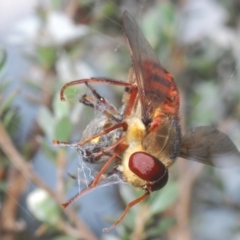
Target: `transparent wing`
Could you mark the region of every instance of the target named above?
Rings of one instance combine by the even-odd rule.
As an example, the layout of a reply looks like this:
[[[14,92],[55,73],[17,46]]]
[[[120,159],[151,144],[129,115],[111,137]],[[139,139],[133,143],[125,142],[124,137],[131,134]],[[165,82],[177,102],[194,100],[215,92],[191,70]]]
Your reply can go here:
[[[182,138],[182,144],[179,156],[187,159],[197,161],[206,164],[222,168],[232,167],[240,165],[240,153],[234,144],[227,135],[221,132],[214,127],[206,126],[201,126],[203,127],[198,127],[192,130],[187,132]]]
[[[159,108],[164,101],[166,97],[168,90],[171,86],[172,77],[161,65],[157,56],[148,42],[138,27],[135,21],[129,14],[127,11],[125,11],[123,17],[124,32],[127,40],[131,56],[136,79],[138,87],[138,91],[139,97],[141,103],[142,111],[142,115],[143,119],[147,121],[152,119],[152,116],[157,108]]]

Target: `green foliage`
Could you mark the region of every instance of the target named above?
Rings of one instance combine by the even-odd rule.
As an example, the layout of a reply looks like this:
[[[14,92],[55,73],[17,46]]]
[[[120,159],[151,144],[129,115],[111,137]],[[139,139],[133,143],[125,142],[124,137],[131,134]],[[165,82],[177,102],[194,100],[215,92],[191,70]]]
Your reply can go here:
[[[1,48],[0,49],[0,76],[1,76],[5,68],[5,66],[7,58],[6,52]]]
[[[1,102],[0,107],[0,119],[7,130],[11,136],[15,135],[19,126],[20,126],[20,118],[18,114],[18,112],[15,106],[13,106],[17,95],[19,94],[19,90],[18,89],[10,91],[9,90],[11,82],[10,80],[5,79],[2,77],[5,69],[5,65],[7,60],[7,56],[5,51],[2,49],[0,49],[0,98]]]
[[[42,106],[39,111],[39,115],[37,119],[39,125],[47,136],[53,139],[54,137],[54,129],[55,123],[54,118],[49,109],[44,106]]]
[[[178,186],[176,182],[171,180],[167,185],[167,186],[159,191],[153,193],[142,203],[133,207],[123,221],[122,226],[118,227],[118,231],[122,239],[128,239],[127,236],[137,227],[136,222],[141,215],[141,206],[144,205],[148,207],[148,214],[145,220],[144,229],[144,239],[148,239],[148,237],[155,237],[164,232],[175,224],[175,220],[172,218],[162,218],[161,215],[164,211],[171,207],[177,200],[178,194]],[[120,191],[121,189],[121,194],[126,204],[139,197],[143,194],[143,192],[134,190],[128,186],[121,186]]]
[[[164,188],[160,191],[154,194],[151,197],[149,201],[150,208],[150,212],[153,216],[162,212],[168,208],[176,202],[178,195],[178,187],[177,183],[173,181],[169,181],[165,188]]]
[[[62,236],[54,237],[53,236],[52,240],[76,240],[78,239],[68,236],[64,235],[66,236],[62,235]]]
[[[175,220],[173,218],[169,218],[166,217],[159,219],[156,220],[156,218],[154,223],[153,221],[153,226],[155,226],[148,229],[147,230],[145,234],[145,239],[153,238],[157,238],[161,233],[163,233],[175,225]]]
[[[8,133],[10,137],[16,137],[18,129],[20,125],[20,117],[16,108],[14,105],[15,100],[17,95],[19,91],[18,90],[14,90],[10,91],[9,89],[12,82],[9,80],[5,79],[4,75],[5,71],[5,67],[7,59],[7,55],[4,49],[0,48],[0,119],[1,123]],[[8,157],[7,157],[2,149],[0,149],[0,198],[3,199],[4,197],[4,193],[8,190],[9,186],[7,179],[5,179],[5,174],[10,165]],[[1,138],[4,136],[0,136]]]
[[[51,1],[54,8],[55,9],[57,9],[61,7],[61,6],[64,2],[64,0],[53,0]]]
[[[34,191],[28,196],[27,203],[30,210],[36,219],[43,222],[53,226],[58,223],[59,219],[61,219],[61,215],[60,206],[44,191],[40,189],[37,189]]]
[[[62,139],[66,138],[69,139],[71,135],[73,129],[71,123],[70,123],[68,118],[66,117],[63,118],[59,121],[57,123],[55,127],[55,133],[54,137],[57,139]]]
[[[83,85],[78,85],[80,86],[75,86],[69,87],[65,90],[64,95],[66,98],[67,103],[60,102],[59,104],[59,97],[60,96],[56,96],[58,97],[56,100],[58,102],[57,105],[60,105],[56,107],[59,108],[63,108],[61,107],[67,108],[67,104],[74,105],[79,100],[79,96],[81,96],[80,91],[81,90]],[[64,106],[60,106],[61,105],[66,105]]]
[[[57,58],[57,53],[56,48],[49,46],[45,47],[41,46],[39,46],[37,50],[37,58],[38,62],[41,66],[47,70],[49,70],[53,68],[56,62]]]

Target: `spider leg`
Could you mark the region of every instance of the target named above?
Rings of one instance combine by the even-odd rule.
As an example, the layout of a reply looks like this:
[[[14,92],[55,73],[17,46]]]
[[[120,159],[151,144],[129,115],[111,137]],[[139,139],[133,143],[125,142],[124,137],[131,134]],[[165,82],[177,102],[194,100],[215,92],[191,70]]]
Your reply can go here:
[[[88,79],[82,79],[73,81],[68,83],[63,86],[60,92],[60,97],[62,101],[64,101],[66,100],[64,96],[64,92],[68,87],[76,85],[90,83],[107,84],[119,86],[127,87],[131,88],[133,85],[133,83],[124,82],[124,81],[110,79],[104,78],[90,78]]]
[[[100,103],[104,106],[114,115],[119,115],[119,113],[117,109],[108,101],[103,97],[90,85],[88,84],[90,83],[85,83],[86,85],[90,90],[94,96],[99,102]]]
[[[79,102],[83,103],[85,105],[93,108],[97,110],[102,113],[109,118],[113,119],[118,122],[120,121],[119,117],[116,116],[120,116],[120,114],[118,111],[116,115],[112,114],[107,108],[107,106],[104,106],[104,104],[98,100],[88,95],[84,94],[79,100]]]
[[[81,192],[77,194],[68,201],[66,203],[62,204],[62,207],[65,208],[82,196],[94,189],[101,180],[101,178],[104,172],[108,169],[111,164],[115,159],[115,158],[123,152],[123,151],[129,146],[125,144],[121,142],[123,142],[125,138],[123,137],[117,141],[118,143],[117,149],[116,150],[112,156],[107,161],[103,166],[91,184],[91,185]]]
[[[101,156],[105,155],[109,155],[109,153],[112,149],[113,151],[119,143],[117,140],[115,143],[108,147],[101,149],[101,151],[94,153],[93,153],[91,157],[94,159],[100,158]]]

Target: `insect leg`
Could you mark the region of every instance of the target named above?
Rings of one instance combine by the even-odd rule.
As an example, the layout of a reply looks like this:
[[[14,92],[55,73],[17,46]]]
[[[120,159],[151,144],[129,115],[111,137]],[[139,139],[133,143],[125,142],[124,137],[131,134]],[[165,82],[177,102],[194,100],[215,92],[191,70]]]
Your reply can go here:
[[[142,201],[151,194],[149,193],[151,192],[146,192],[145,194],[131,202],[127,205],[124,211],[120,217],[113,225],[108,228],[104,228],[103,231],[104,232],[108,232],[110,231],[118,225],[123,219],[130,209],[132,207],[138,203]]]
[[[123,127],[124,130],[126,131],[128,127],[128,124],[125,122],[120,122],[110,127],[105,129],[101,132],[92,136],[89,138],[81,142],[73,143],[71,143],[63,141],[53,140],[53,144],[55,145],[68,146],[72,147],[75,146],[82,146],[89,142],[90,142],[94,139],[106,134],[116,129]]]
[[[70,199],[70,200],[65,203],[62,204],[62,207],[65,208],[82,196],[94,189],[100,181],[103,174],[108,168],[117,156],[129,146],[125,145],[127,144],[121,143],[124,139],[124,137],[123,137],[116,142],[118,142],[118,146],[115,152],[112,156],[112,157],[108,159],[108,160],[103,166],[93,181],[90,186]]]
[[[104,78],[90,78],[88,79],[82,79],[73,81],[68,83],[63,86],[60,92],[60,97],[62,101],[64,101],[66,100],[64,96],[64,92],[69,86],[80,85],[78,84],[89,83],[108,84],[113,85],[126,87],[130,87],[130,88],[134,85],[131,83],[125,82],[123,81],[110,79]]]
[[[132,109],[134,108],[136,100],[138,93],[138,87],[136,85],[132,85],[129,91],[130,91],[129,94],[129,99],[128,99],[126,107],[124,111],[124,116],[128,116],[131,115]]]
[[[106,116],[109,118],[114,119],[116,121],[120,121],[118,117],[114,115],[106,109],[106,106],[103,106],[103,104],[94,98],[92,98],[92,97],[85,94],[85,95],[82,96],[79,100],[79,102],[83,103],[85,105],[93,108],[101,112]],[[120,113],[118,113],[118,116],[120,116]]]
[[[109,102],[96,91],[92,86],[87,83],[86,84],[86,85],[90,90],[94,96],[99,102],[100,103],[108,109],[113,115],[119,115],[119,113],[117,109]]]
[[[84,83],[88,85],[90,83],[107,84],[121,86],[125,87],[130,89],[129,100],[125,109],[124,113],[125,116],[129,116],[131,113],[136,101],[135,102],[138,92],[138,86],[131,82],[126,82],[118,80],[109,79],[105,78],[90,78],[88,79],[82,79],[73,81],[68,83],[63,86],[60,92],[60,97],[62,101],[65,101],[64,92],[68,87]],[[97,97],[97,92],[94,90],[93,94],[98,98],[108,106],[114,111],[115,108],[103,98],[100,95]]]
[[[115,148],[119,143],[117,140],[115,143],[108,147],[104,148],[100,151],[92,154],[92,158],[94,159],[99,158],[103,155],[105,154],[106,156],[108,153],[109,152]]]

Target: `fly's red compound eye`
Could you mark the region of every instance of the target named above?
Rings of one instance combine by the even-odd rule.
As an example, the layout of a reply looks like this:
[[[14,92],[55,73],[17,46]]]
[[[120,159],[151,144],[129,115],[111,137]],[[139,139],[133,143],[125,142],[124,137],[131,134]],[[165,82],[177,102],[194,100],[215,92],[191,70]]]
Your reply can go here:
[[[132,172],[142,179],[148,182],[147,187],[152,191],[158,190],[164,187],[166,184],[168,180],[168,172],[167,168],[163,165],[163,163],[153,156],[145,152],[136,152],[131,155],[131,156],[129,160],[129,167]]]

